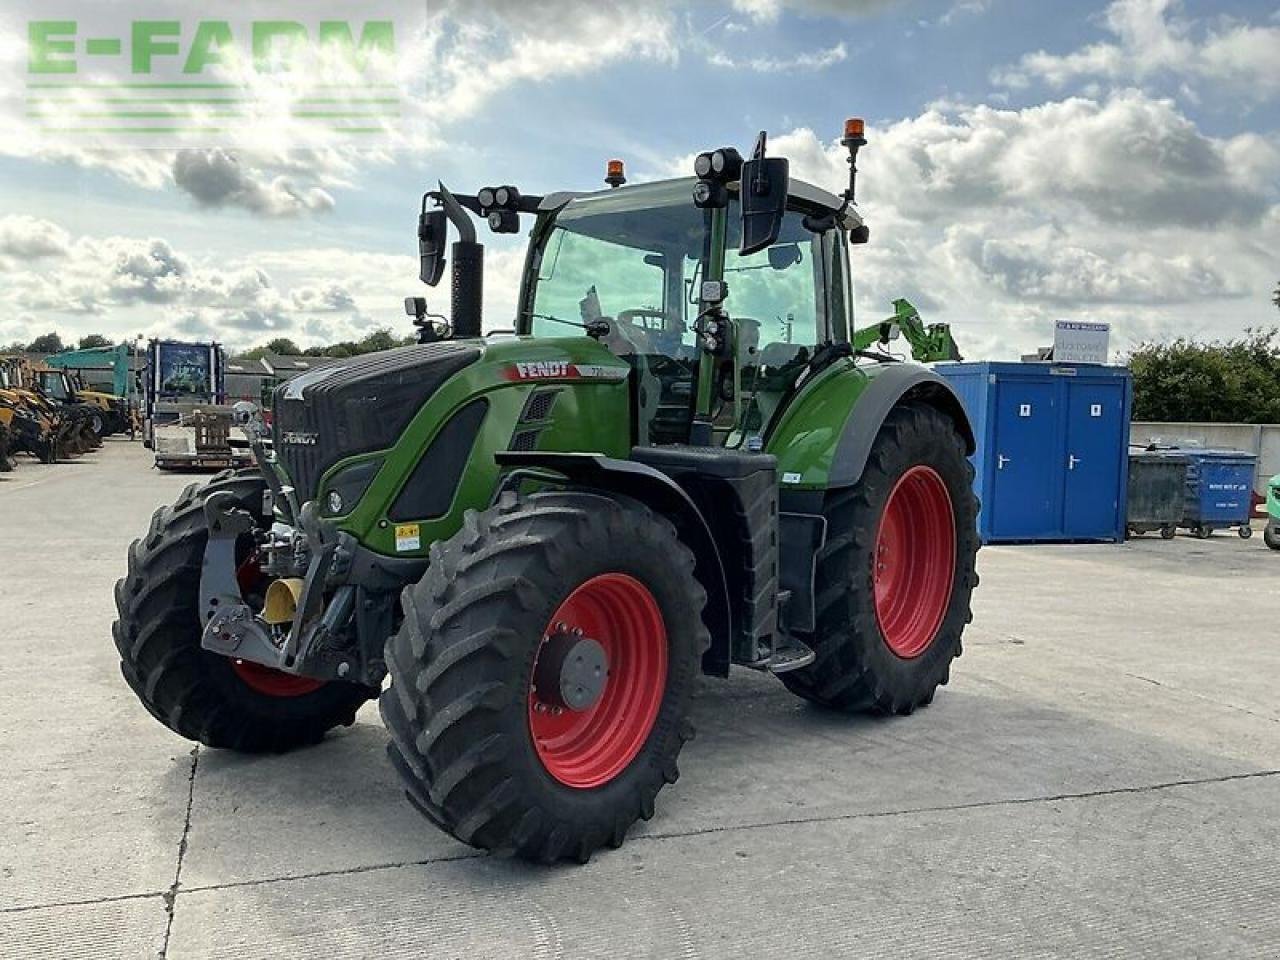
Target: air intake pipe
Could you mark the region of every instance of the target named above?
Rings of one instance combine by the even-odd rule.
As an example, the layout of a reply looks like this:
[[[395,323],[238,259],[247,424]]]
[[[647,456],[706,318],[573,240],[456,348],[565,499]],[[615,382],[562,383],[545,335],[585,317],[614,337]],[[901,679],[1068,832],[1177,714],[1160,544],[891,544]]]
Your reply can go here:
[[[481,336],[484,262],[484,246],[477,242],[475,228],[469,215],[449,190],[440,184],[439,195],[442,206],[450,220],[458,230],[459,238],[451,247],[452,266],[450,324],[454,338],[475,338]]]

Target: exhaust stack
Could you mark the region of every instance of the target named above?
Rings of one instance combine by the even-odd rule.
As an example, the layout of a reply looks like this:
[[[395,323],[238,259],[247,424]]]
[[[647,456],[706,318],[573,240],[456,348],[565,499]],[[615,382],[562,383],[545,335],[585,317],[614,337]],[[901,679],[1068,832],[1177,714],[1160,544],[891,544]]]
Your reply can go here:
[[[454,338],[477,338],[481,336],[484,263],[484,246],[476,241],[459,240],[451,246],[452,266],[450,322]]]

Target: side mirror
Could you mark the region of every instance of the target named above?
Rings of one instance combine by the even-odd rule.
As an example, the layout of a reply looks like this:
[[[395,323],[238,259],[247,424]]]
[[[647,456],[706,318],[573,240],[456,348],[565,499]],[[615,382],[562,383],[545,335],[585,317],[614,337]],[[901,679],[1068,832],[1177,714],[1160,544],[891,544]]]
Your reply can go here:
[[[429,212],[425,211],[420,215],[419,230],[420,278],[423,283],[434,287],[441,281],[445,266],[444,254],[447,240],[447,217],[444,209],[437,209]]]
[[[790,243],[770,246],[768,250],[768,259],[770,267],[776,271],[782,271],[802,262],[802,254],[798,244]]]
[[[752,159],[742,166],[740,197],[742,209],[742,223],[740,255],[745,256],[761,251],[773,245],[781,233],[789,191],[789,161],[783,158],[771,159],[765,157],[766,135],[761,133]]]

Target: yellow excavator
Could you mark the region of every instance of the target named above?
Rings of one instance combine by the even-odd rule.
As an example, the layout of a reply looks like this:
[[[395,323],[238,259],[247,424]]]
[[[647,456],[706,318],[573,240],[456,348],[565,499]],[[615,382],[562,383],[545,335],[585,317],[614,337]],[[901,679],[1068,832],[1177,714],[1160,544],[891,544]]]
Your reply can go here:
[[[12,425],[15,413],[14,408],[5,399],[0,399],[0,472],[10,472],[15,468],[9,456],[10,449],[12,445],[13,430]]]

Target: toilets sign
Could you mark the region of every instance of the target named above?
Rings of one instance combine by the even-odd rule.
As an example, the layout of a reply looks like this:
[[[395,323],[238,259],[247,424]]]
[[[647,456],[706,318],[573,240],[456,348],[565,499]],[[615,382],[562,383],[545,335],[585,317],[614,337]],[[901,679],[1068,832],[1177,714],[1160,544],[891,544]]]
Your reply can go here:
[[[1108,353],[1110,326],[1106,323],[1098,323],[1058,320],[1055,325],[1053,356],[1054,362],[1067,363],[1091,363],[1104,364],[1108,362]]]

